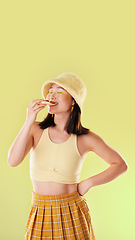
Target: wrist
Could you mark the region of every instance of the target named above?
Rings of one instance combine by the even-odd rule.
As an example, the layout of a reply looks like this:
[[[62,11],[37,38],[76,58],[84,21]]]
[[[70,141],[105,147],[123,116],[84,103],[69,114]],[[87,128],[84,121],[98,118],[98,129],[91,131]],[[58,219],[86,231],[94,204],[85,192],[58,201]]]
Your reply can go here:
[[[87,179],[88,181],[89,188],[95,187],[94,186],[94,184],[91,177]]]
[[[27,127],[31,127],[33,123],[34,122],[29,121],[31,120],[26,119],[25,123],[23,124]]]

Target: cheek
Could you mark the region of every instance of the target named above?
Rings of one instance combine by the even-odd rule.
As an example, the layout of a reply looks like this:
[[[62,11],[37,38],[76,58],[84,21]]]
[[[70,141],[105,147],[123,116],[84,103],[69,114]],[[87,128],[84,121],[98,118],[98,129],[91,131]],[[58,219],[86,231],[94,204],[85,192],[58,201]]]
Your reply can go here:
[[[62,105],[66,107],[66,108],[70,108],[72,102],[70,97],[68,96],[64,96],[61,100]]]
[[[71,102],[71,96],[67,94],[62,94],[61,96],[65,101],[70,102]]]

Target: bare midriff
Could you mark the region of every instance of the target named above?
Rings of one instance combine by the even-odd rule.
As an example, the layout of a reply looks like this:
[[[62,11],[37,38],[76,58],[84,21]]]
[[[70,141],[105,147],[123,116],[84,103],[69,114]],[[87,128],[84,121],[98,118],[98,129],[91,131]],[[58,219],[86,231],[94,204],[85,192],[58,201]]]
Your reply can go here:
[[[66,184],[55,182],[45,182],[37,181],[32,179],[33,189],[34,192],[43,195],[53,195],[66,194],[71,193],[77,191],[77,183],[73,184]],[[78,136],[77,145],[78,149],[80,153],[83,157],[83,158],[85,157],[85,153],[87,152],[85,148],[85,140],[84,143],[81,136]],[[38,128],[40,127],[38,125],[34,134],[34,143],[33,150],[36,146],[37,145],[42,133],[42,130]],[[84,134],[83,139],[85,136]],[[37,123],[39,123],[38,121]]]
[[[33,191],[38,194],[45,195],[53,195],[66,194],[70,193],[78,191],[77,190],[77,183],[73,184],[66,184],[54,182],[43,182],[32,180],[33,187]]]

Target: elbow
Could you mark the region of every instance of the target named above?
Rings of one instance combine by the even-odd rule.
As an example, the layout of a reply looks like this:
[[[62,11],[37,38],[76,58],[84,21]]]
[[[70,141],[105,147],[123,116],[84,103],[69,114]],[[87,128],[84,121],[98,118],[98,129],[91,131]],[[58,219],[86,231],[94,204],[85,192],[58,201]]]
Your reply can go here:
[[[16,167],[18,165],[17,160],[18,159],[15,159],[14,155],[13,157],[10,151],[9,149],[7,160],[8,165],[12,167]]]
[[[128,171],[128,166],[125,162],[125,172]]]
[[[127,163],[123,162],[125,163],[121,163],[120,166],[120,168],[123,173],[127,171],[128,171],[128,167]]]
[[[14,167],[16,167],[18,165],[16,164],[8,158],[7,162],[9,166]]]
[[[124,161],[123,161],[120,163],[116,162],[112,164],[116,164],[117,168],[117,169],[119,172],[121,174],[127,171],[128,171],[128,166],[126,162]]]
[[[123,160],[123,166],[124,172],[128,171],[128,166],[125,160]]]

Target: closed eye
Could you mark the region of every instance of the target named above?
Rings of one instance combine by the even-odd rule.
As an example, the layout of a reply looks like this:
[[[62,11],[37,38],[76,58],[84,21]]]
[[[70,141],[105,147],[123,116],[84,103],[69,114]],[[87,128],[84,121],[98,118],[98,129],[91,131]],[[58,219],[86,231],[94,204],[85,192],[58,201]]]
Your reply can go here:
[[[64,93],[62,92],[57,92],[60,93]],[[51,93],[53,92],[48,92]]]

